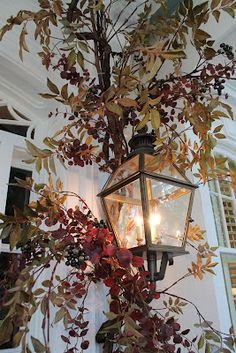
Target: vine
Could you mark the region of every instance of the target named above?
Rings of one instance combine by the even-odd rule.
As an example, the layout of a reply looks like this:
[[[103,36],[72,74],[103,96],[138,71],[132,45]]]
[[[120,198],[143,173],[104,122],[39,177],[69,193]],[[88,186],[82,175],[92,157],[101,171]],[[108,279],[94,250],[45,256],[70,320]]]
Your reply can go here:
[[[233,352],[236,342],[232,329],[228,334],[217,331],[213,324],[207,321],[193,302],[169,292],[176,284],[190,277],[200,279],[207,273],[214,274],[216,248],[211,247],[204,239],[204,232],[196,225],[190,225],[188,243],[196,253],[196,258],[183,275],[166,289],[157,290],[148,281],[148,272],[143,269],[144,260],[124,248],[118,248],[105,222],[97,219],[81,196],[69,191],[65,191],[59,179],[54,186],[51,174],[56,174],[55,157],[66,167],[97,165],[100,170],[111,173],[124,161],[129,152],[128,139],[143,128],[154,130],[156,141],[155,161],[160,170],[175,164],[183,170],[192,172],[201,184],[213,178],[226,178],[235,185],[235,174],[225,166],[226,158],[213,156],[217,140],[225,137],[223,133],[224,119],[233,119],[232,109],[226,102],[227,98],[226,85],[228,80],[234,80],[235,60],[233,48],[224,42],[218,48],[210,34],[203,29],[207,22],[214,19],[219,22],[222,11],[234,18],[236,2],[232,0],[211,0],[195,6],[191,0],[182,1],[173,14],[169,14],[165,0],[143,2],[127,0],[120,11],[116,1],[88,0],[72,0],[68,3],[61,0],[38,0],[39,11],[20,10],[16,16],[11,16],[1,30],[0,40],[15,27],[21,28],[19,37],[20,59],[29,50],[27,44],[28,24],[33,22],[35,39],[39,41],[41,48],[39,56],[44,67],[58,77],[57,84],[48,79],[47,86],[49,91],[40,95],[44,98],[56,100],[65,107],[64,111],[49,112],[49,119],[56,119],[61,114],[65,120],[65,126],[51,137],[47,136],[44,140],[45,148],[39,148],[30,141],[26,141],[27,148],[33,158],[26,163],[34,163],[37,171],[46,170],[49,175],[48,184],[37,184],[31,179],[17,180],[18,187],[24,187],[37,194],[37,200],[27,205],[24,211],[14,208],[14,216],[0,215],[1,240],[9,236],[11,249],[18,248],[22,250],[0,280],[1,286],[0,304],[4,309],[4,317],[0,322],[0,343],[6,343],[18,327],[14,340],[16,347],[21,343],[23,353],[50,353],[51,325],[63,322],[65,330],[61,336],[65,346],[64,353],[72,353],[89,349],[86,300],[90,286],[102,282],[107,288],[109,299],[109,310],[106,314],[107,320],[102,329],[107,341],[104,346],[104,351],[133,353],[156,352]],[[190,328],[181,328],[178,318],[187,304],[195,308],[200,321],[197,325],[201,333],[198,337],[192,337]],[[43,316],[41,324],[43,335],[42,343],[37,337],[28,338],[30,318],[40,310]],[[189,45],[197,58],[189,72],[183,71]],[[72,195],[78,197],[78,207],[67,209],[65,200]],[[68,274],[62,279],[56,271],[60,265],[68,265]],[[157,309],[151,307],[154,300],[164,306]],[[41,282],[41,276],[49,271],[51,276]],[[57,310],[52,316],[52,308]]]

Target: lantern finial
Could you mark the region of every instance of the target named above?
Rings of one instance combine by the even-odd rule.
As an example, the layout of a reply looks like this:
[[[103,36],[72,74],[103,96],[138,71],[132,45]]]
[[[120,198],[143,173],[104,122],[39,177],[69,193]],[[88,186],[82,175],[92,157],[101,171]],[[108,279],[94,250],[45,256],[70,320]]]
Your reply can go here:
[[[130,141],[129,140],[129,145],[131,149],[129,156],[129,157],[137,154],[142,153],[153,154],[154,152],[154,146],[153,144],[156,139],[155,135],[152,133],[148,133],[145,131],[140,130],[140,132],[132,137]]]

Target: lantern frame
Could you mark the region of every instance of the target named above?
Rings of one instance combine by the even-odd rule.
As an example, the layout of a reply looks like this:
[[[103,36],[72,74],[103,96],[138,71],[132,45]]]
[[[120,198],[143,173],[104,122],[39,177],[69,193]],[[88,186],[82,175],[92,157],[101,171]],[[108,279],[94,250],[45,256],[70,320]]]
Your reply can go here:
[[[146,170],[145,157],[148,156],[153,155],[154,149],[153,143],[154,139],[153,135],[145,133],[146,134],[138,134],[133,137],[129,143],[132,149],[128,157],[121,166],[118,167],[113,174],[109,177],[102,190],[98,195],[101,199],[102,208],[103,208],[108,225],[114,234],[118,246],[121,246],[121,239],[120,235],[113,225],[109,211],[106,204],[105,197],[111,194],[125,186],[135,181],[139,180],[139,185],[143,218],[145,244],[129,248],[129,250],[136,255],[142,256],[146,253],[149,269],[152,273],[152,281],[155,281],[164,277],[163,270],[164,272],[168,262],[171,266],[173,263],[173,256],[177,256],[186,254],[185,248],[189,224],[191,221],[191,214],[195,190],[198,186],[194,185],[190,181],[179,169],[175,164],[173,167],[178,173],[182,179],[178,179],[172,176],[152,172]],[[151,226],[149,220],[150,215],[147,185],[147,179],[186,189],[190,191],[190,197],[188,203],[184,227],[183,233],[183,237],[181,246],[175,246],[159,244],[153,244],[151,236]],[[136,156],[138,156],[138,162],[137,171],[132,173],[122,180],[110,185],[119,169]],[[159,276],[156,270],[156,261],[161,258],[162,260]]]

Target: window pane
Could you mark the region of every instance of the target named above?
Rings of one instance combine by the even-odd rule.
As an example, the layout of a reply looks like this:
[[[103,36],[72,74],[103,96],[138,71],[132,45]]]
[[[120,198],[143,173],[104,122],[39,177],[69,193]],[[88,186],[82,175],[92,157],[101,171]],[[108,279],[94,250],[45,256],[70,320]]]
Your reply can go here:
[[[226,181],[221,180],[219,183],[221,193],[226,196],[232,197],[230,196],[232,196],[231,191],[231,189],[229,181],[225,180]]]
[[[214,214],[215,222],[217,230],[219,245],[226,247],[236,248],[236,200],[235,193],[229,181],[226,177],[224,180],[214,180],[209,182],[209,187],[211,195],[211,201]],[[229,166],[233,171],[235,168],[235,163],[229,161]]]
[[[230,245],[232,248],[236,248],[236,216],[233,201],[232,201],[228,199],[223,199],[223,205],[225,218],[227,226],[228,234]]]
[[[191,192],[189,189],[165,183],[149,178],[147,178],[147,188],[149,203],[150,222],[152,243],[157,244],[175,246],[181,247],[183,245],[186,226],[186,222],[188,213],[188,209],[190,201]]]
[[[111,224],[117,235],[120,242],[120,247],[126,247],[130,248],[145,244],[144,238],[144,234],[143,217],[141,203],[140,187],[139,178],[121,188],[109,195],[104,198],[105,203],[107,210],[109,214]]]
[[[18,187],[10,185],[8,185],[8,190],[6,203],[5,214],[10,216],[14,215],[14,210],[13,206],[15,206],[20,209],[23,210],[25,206],[29,203],[30,191],[23,188]],[[32,175],[32,172],[22,169],[14,168],[12,167],[10,172],[9,183],[16,183],[15,177],[19,178],[24,180]],[[7,238],[2,240],[2,244],[3,243],[9,244],[9,238]]]
[[[221,256],[224,273],[224,276],[227,294],[228,302],[231,318],[232,324],[235,332],[236,328],[236,258],[235,254],[227,254],[223,253]]]
[[[229,270],[231,283],[233,299],[234,299],[235,306],[236,308],[236,262],[231,262],[228,264]]]
[[[224,223],[224,215],[222,212],[222,210],[220,205],[221,199],[220,201],[220,196],[215,195],[211,194],[211,200],[214,216],[217,233],[219,244],[220,246],[227,247],[228,245],[227,240],[228,234],[225,234],[224,226],[223,221]]]
[[[133,156],[135,157],[131,158],[124,163],[119,167],[117,169],[109,182],[106,187],[110,187],[123,180],[124,180],[130,176],[135,173],[139,170],[139,156]]]

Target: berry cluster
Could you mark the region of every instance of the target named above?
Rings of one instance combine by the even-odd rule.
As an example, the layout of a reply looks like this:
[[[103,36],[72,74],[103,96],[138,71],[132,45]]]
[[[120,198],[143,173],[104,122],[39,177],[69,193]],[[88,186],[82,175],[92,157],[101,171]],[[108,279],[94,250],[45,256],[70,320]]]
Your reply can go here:
[[[97,221],[99,220],[96,218],[95,217],[93,224],[94,227],[97,228],[101,228],[105,229],[104,228],[106,229],[107,227],[106,222],[105,224],[104,220]]]
[[[38,260],[43,256],[45,252],[42,248],[38,242],[34,242],[28,241],[22,246],[21,247],[21,252],[26,256],[27,260],[27,261]]]
[[[222,94],[222,90],[225,88],[223,84],[225,83],[225,79],[223,79],[215,78],[215,81],[213,87],[216,91],[217,89],[218,95],[221,95]]]
[[[67,266],[71,266],[76,268],[79,269],[84,262],[88,260],[88,256],[86,256],[83,250],[71,244],[71,246],[70,244],[65,252],[65,256],[66,260],[65,265]]]
[[[233,47],[224,43],[221,43],[220,46],[221,49],[218,50],[218,53],[221,54],[225,54],[229,60],[233,60],[234,58]]]
[[[66,144],[62,143],[61,146],[61,150],[66,158],[69,159],[68,165],[77,165],[81,167],[84,167],[84,165],[92,165],[92,145],[89,145],[89,146],[85,143],[81,143],[79,139],[75,139],[72,143],[68,143]]]
[[[88,81],[90,76],[89,73],[90,72],[86,69],[83,70],[83,75],[81,75],[78,71],[77,73],[77,69],[75,65],[71,66],[68,65],[67,58],[65,54],[62,54],[62,55],[57,64],[53,68],[54,70],[58,69],[61,71],[60,75],[62,79],[68,80],[71,85],[79,85],[83,80]]]

